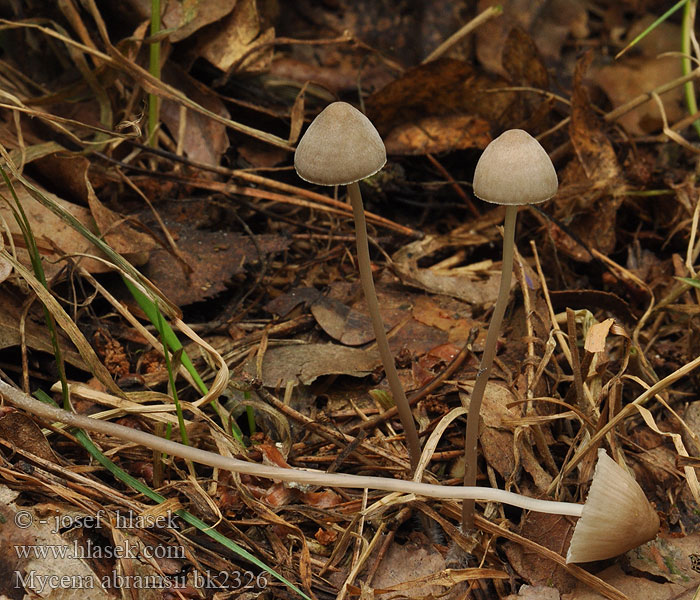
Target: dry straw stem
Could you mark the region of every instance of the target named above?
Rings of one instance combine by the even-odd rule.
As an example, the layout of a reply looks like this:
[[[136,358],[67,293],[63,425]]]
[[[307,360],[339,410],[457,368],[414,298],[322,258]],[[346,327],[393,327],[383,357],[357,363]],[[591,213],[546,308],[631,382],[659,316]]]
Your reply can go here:
[[[700,78],[700,68],[696,68],[688,74],[671,81],[636,97],[624,104],[604,115],[605,121],[610,122],[617,120],[618,118],[639,106],[652,99],[654,94],[658,95],[662,95],[686,83]]]
[[[82,358],[89,367],[94,376],[113,393],[124,398],[124,393],[114,382],[109,372],[99,359],[93,349],[80,330],[56,299],[29,270],[6,250],[3,247],[0,251],[0,257],[12,265],[15,270],[32,289],[42,303],[51,314],[59,326],[70,338],[75,345]]]
[[[302,196],[308,199],[336,209],[344,215],[351,216],[352,212],[350,208],[346,203],[313,191],[290,184],[265,177],[257,173],[244,169],[232,169],[218,165],[211,165],[201,162],[160,149],[146,146],[130,139],[129,143],[151,154],[201,170],[222,175],[228,178],[247,182],[256,186],[251,188],[231,185],[224,190],[217,189],[217,191],[227,191],[231,193],[245,193],[252,196],[254,191],[261,187],[274,189],[294,197]],[[417,237],[423,234],[415,230],[369,211],[365,211],[366,219],[375,224],[408,236]],[[191,178],[182,178],[183,182],[189,185],[196,185],[205,182]],[[114,161],[124,167],[140,172],[139,167]],[[269,197],[277,201],[281,196]],[[57,145],[56,151],[65,149]],[[316,207],[315,203],[309,206]]]
[[[591,437],[587,444],[578,451],[554,479],[546,492],[551,494],[559,484],[562,478],[566,476],[590,451],[598,447],[603,437],[621,422],[635,412],[638,406],[642,406],[651,398],[655,396],[668,387],[700,366],[700,356],[659,381],[643,392],[632,402],[624,406],[613,418]]]
[[[0,18],[0,30],[21,28],[34,29],[47,36],[58,40],[71,47],[102,61],[108,66],[118,71],[126,72],[133,77],[135,81],[142,85],[146,92],[155,94],[161,98],[170,99],[190,109],[230,128],[281,148],[291,151],[291,147],[286,140],[265,132],[221,116],[206,109],[190,99],[181,91],[165,83],[152,75],[148,71],[132,61],[116,49],[107,38],[102,19],[96,14],[98,26],[109,54],[100,51],[75,41],[49,28],[30,22],[16,22]]]
[[[502,15],[503,9],[500,5],[495,5],[487,8],[473,19],[467,23],[444,41],[423,60],[422,64],[435,60],[443,55],[473,31],[491,18]]]

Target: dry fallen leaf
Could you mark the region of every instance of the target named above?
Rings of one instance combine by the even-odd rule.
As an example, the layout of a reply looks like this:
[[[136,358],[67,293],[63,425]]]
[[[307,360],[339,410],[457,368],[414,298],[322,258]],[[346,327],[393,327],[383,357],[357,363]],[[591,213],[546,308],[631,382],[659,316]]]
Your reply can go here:
[[[265,28],[259,15],[256,0],[237,0],[233,9],[227,16],[206,30],[206,35],[199,36],[198,45],[198,51],[200,55],[223,72],[227,72],[243,58],[251,48],[260,45],[264,46],[259,50],[247,55],[240,65],[237,70],[252,71],[265,71],[271,63],[273,46],[269,44],[274,38],[274,28]]]
[[[479,441],[486,460],[504,479],[510,478],[518,466],[516,462],[513,431],[514,427],[511,423],[519,417],[519,413],[507,406],[516,399],[510,391],[501,384],[489,382],[485,389],[479,418],[483,422],[480,426]],[[468,407],[470,403],[470,395],[474,385],[474,381],[464,381],[464,387],[469,393],[459,393],[463,405]]]
[[[403,545],[393,543],[376,572],[372,582],[372,588],[379,591],[422,577],[429,576],[445,569],[446,565],[444,557],[429,544],[421,545],[410,543]],[[413,584],[410,590],[404,592],[401,596],[411,598],[423,598],[429,595],[438,595],[442,597],[446,590],[443,585],[426,584]],[[378,597],[382,598],[392,597],[387,594]],[[453,596],[448,594],[448,598]]]
[[[414,155],[432,153],[442,153],[470,148],[484,149],[491,140],[490,129],[488,122],[472,115],[455,115],[440,117],[428,117],[421,119],[414,123],[407,123],[399,125],[390,131],[384,138],[387,153],[397,155]]]
[[[182,112],[180,103],[164,98],[161,104],[160,117],[169,130],[176,143],[181,144],[184,154],[193,161],[213,166],[219,166],[223,155],[229,147],[229,141],[225,125],[196,112],[185,110],[185,124],[181,123]],[[175,64],[169,62],[164,67],[162,77],[165,82],[176,87],[186,94],[188,98],[202,106],[209,111],[224,118],[230,118],[230,113],[219,98]]]
[[[153,252],[150,259],[143,269],[143,273],[172,301],[180,307],[215,296],[224,291],[234,275],[243,272],[249,267],[260,264],[265,255],[272,254],[282,251],[289,245],[289,240],[273,235],[262,235],[253,240],[249,237],[225,231],[214,232],[168,223],[168,227],[172,233],[176,234],[178,249],[192,271],[189,275],[185,273],[182,266],[170,253],[163,249],[159,249]],[[262,251],[263,257],[257,253]]]
[[[50,462],[61,464],[39,426],[30,417],[23,413],[10,409],[10,412],[4,413],[0,412],[0,437],[14,446],[38,456]]]
[[[427,236],[423,239],[411,243],[398,250],[392,258],[394,270],[404,284],[411,285],[435,294],[445,294],[478,305],[488,304],[496,301],[500,279],[500,272],[494,268],[484,273],[477,268],[472,271],[464,268],[458,269],[433,270],[419,266],[426,258],[450,247],[457,247],[464,242],[447,236]]]
[[[373,328],[369,316],[351,308],[336,299],[319,295],[316,301],[311,304],[310,309],[312,314],[321,328],[330,336],[345,345],[356,346],[365,344],[375,339]]]
[[[24,210],[41,254],[44,259],[43,264],[48,279],[56,274],[65,263],[59,259],[60,253],[100,255],[91,243],[78,232],[34,199],[24,187],[16,186],[15,191]],[[91,210],[64,200],[44,190],[43,194],[63,208],[90,230],[95,232],[93,220],[101,227],[108,244],[134,264],[143,264],[148,255],[148,251],[156,245],[151,238],[135,230],[125,222],[123,218],[97,202],[91,204]],[[20,229],[15,220],[9,207],[4,203],[0,203],[0,216],[6,221],[13,236],[20,260],[26,265],[30,264],[27,253],[23,249],[23,242]],[[73,257],[91,273],[101,273],[111,271],[110,267],[99,261],[89,258]],[[0,189],[0,194],[11,197],[3,185]]]
[[[368,351],[331,344],[296,344],[292,345],[269,348],[265,354],[262,367],[262,384],[267,387],[283,387],[288,383],[309,385],[319,377],[326,375],[348,375],[356,377],[365,377],[374,371],[381,363],[378,351]],[[255,359],[246,364],[245,370],[248,375],[255,376]]]
[[[4,589],[13,589],[13,598],[30,597],[40,597],[47,600],[61,600],[74,596],[74,588],[80,587],[80,597],[89,600],[106,600],[110,597],[101,585],[102,579],[85,561],[70,556],[72,545],[69,540],[54,531],[55,521],[52,514],[40,513],[30,505],[19,506],[15,503],[18,494],[5,486],[0,484],[0,521],[4,524],[0,529],[0,547],[14,551],[4,551],[3,564],[5,576],[3,583]],[[32,548],[64,548],[68,551],[62,556],[60,551],[43,556],[32,554]],[[28,554],[25,558],[13,550],[27,548]],[[55,514],[66,516],[66,511],[55,507]],[[83,583],[78,586],[70,582]],[[55,585],[47,585],[52,581]]]
[[[681,37],[680,26],[668,20],[660,24],[624,56],[595,70],[591,76],[607,95],[615,108],[642,94],[681,76],[682,72],[681,59],[677,56],[658,56],[663,53],[678,51]],[[658,105],[651,99],[618,118],[616,122],[623,126],[630,135],[644,135],[660,131],[662,120]],[[664,94],[662,98],[664,109],[671,125],[687,114],[683,104],[683,87],[679,86]],[[657,16],[647,15],[631,28],[627,37],[629,41],[649,25]]]
[[[169,33],[169,41],[176,42],[185,39],[203,27],[219,20],[230,12],[238,0],[184,0],[186,1],[166,2],[165,11],[162,17],[163,28],[175,30]],[[127,0],[127,4],[138,14],[141,19],[150,19],[152,0]]]
[[[400,126],[414,126],[429,117],[452,117],[461,115],[465,118],[470,116],[490,122],[499,122],[507,113],[516,96],[515,92],[503,91],[488,93],[494,88],[500,88],[508,84],[504,80],[484,75],[468,63],[451,59],[439,59],[407,70],[400,76],[367,98],[365,103],[367,114],[382,135],[386,136],[393,129]],[[484,141],[480,121],[474,121],[473,127],[477,127],[476,141]]]
[[[552,204],[558,222],[568,221],[569,230],[589,248],[597,249],[604,254],[609,254],[616,245],[616,220],[617,212],[624,198],[625,179],[614,149],[599,118],[593,112],[585,80],[586,73],[592,59],[592,53],[587,53],[579,61],[575,70],[570,129],[570,137],[577,157],[569,163],[562,174],[557,201]],[[552,223],[548,226],[558,248],[575,260],[589,262],[593,257],[576,241]]]
[[[700,546],[699,533],[683,537],[663,536],[639,548],[629,551],[626,556],[630,562],[631,572],[623,571],[623,564],[618,562],[595,575],[616,588],[630,599],[669,600],[694,600],[700,585],[700,573],[697,566],[700,557],[698,553]],[[601,600],[605,597],[580,583],[570,594],[566,596],[567,600]]]
[[[22,339],[20,329],[23,306],[26,298],[15,292],[8,285],[0,289],[0,349],[17,346],[22,343]],[[29,349],[43,352],[53,355],[53,348],[49,334],[42,317],[30,311],[25,323],[24,339]],[[72,345],[63,332],[59,330],[59,343],[64,359],[69,363],[84,370],[88,369],[80,354],[74,350]]]
[[[606,338],[614,322],[614,318],[609,318],[604,321],[593,325],[588,331],[584,344],[584,349],[589,352],[594,353],[604,351],[606,346]]]
[[[573,589],[577,580],[563,567],[522,545],[511,542],[506,542],[505,549],[508,559],[515,571],[529,583],[533,585],[550,585],[554,587],[561,593],[565,594]],[[522,522],[521,535],[561,555],[565,554],[573,527],[573,521],[559,515],[530,512]]]
[[[481,26],[476,32],[476,50],[479,61],[487,70],[499,74],[505,74],[502,64],[502,53],[507,37],[514,28],[520,28],[531,35],[539,50],[548,60],[561,60],[562,47],[569,36],[578,39],[587,37],[589,33],[587,12],[585,2],[581,0],[479,0],[477,11],[481,12],[490,6],[498,5],[502,6],[502,14],[496,19],[492,19]]]
[[[12,265],[2,258],[0,258],[0,284],[4,281],[9,277],[12,272]]]

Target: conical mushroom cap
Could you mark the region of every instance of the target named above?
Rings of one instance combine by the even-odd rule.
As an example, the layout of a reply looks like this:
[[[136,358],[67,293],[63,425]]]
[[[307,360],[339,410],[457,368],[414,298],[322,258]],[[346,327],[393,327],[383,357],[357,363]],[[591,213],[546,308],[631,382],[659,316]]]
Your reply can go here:
[[[482,200],[496,204],[517,205],[540,203],[555,195],[558,187],[558,181],[555,169],[547,153],[535,138],[522,129],[513,129],[505,132],[491,142],[485,149],[476,166],[473,182],[473,190],[475,195]]]
[[[591,487],[581,517],[576,525],[567,555],[566,563],[595,561],[617,556],[650,540],[655,538],[659,528],[659,519],[640,487],[633,477],[606,454],[604,450],[600,449]]]
[[[346,185],[368,177],[378,172],[386,162],[386,152],[384,144],[376,129],[366,116],[349,104],[342,102],[335,102],[326,107],[312,122],[297,146],[294,159],[294,166],[299,176],[306,181],[322,185]]]

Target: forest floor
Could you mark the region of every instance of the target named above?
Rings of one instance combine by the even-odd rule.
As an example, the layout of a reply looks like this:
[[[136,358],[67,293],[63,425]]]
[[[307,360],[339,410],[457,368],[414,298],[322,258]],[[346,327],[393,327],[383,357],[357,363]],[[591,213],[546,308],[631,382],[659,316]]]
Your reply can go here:
[[[475,529],[461,530],[461,502],[411,493],[290,483],[198,464],[108,434],[71,429],[13,408],[8,395],[0,413],[0,596],[58,598],[252,598],[697,599],[700,592],[700,266],[698,163],[700,116],[695,98],[700,56],[694,25],[696,0],[689,0],[648,30],[674,4],[649,0],[438,1],[223,0],[94,2],[25,0],[0,3],[0,162],[5,180],[0,197],[0,375],[5,382],[76,412],[253,463],[410,481],[413,471],[358,277],[353,216],[345,188],[307,184],[293,170],[294,149],[314,116],[334,100],[347,101],[369,117],[384,141],[389,161],[380,172],[362,182],[375,286],[400,380],[408,395],[423,451],[417,476],[427,483],[458,487],[464,479],[466,415],[501,277],[504,207],[477,200],[470,185],[485,146],[507,129],[525,129],[545,147],[560,179],[556,197],[518,212],[513,285],[479,419],[478,485],[567,502],[585,503],[600,448],[633,475],[661,520],[658,538],[616,557],[581,565],[564,563],[576,519],[477,501]]]

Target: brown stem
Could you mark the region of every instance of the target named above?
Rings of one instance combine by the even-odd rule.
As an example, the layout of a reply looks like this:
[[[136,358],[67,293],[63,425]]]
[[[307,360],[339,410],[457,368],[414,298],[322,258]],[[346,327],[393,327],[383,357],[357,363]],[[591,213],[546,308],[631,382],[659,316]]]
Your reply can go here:
[[[504,227],[502,271],[498,296],[493,312],[487,334],[484,350],[469,404],[465,441],[465,464],[464,485],[476,485],[477,467],[477,452],[478,432],[480,409],[496,352],[498,339],[509,296],[513,265],[515,224],[518,210],[518,205],[507,205],[506,209]],[[462,511],[462,525],[463,533],[474,529],[474,500],[464,500]]]
[[[355,223],[359,273],[364,294],[369,310],[377,345],[392,395],[398,411],[406,439],[412,471],[416,470],[421,454],[421,448],[411,409],[400,381],[395,367],[393,355],[390,350],[379,307],[372,275],[365,218],[361,194],[358,182],[348,184],[348,193],[351,201]]]

